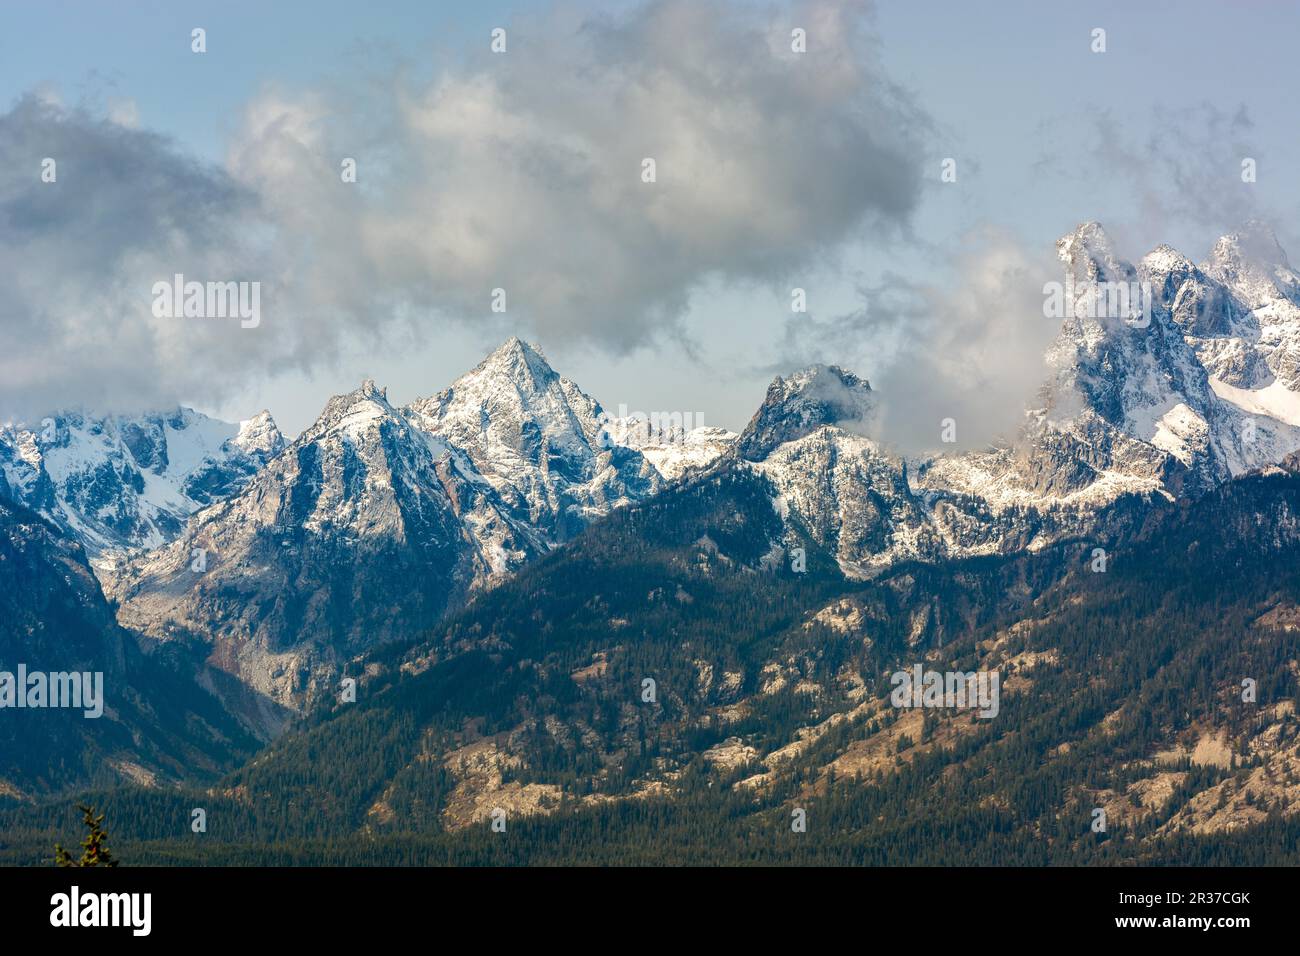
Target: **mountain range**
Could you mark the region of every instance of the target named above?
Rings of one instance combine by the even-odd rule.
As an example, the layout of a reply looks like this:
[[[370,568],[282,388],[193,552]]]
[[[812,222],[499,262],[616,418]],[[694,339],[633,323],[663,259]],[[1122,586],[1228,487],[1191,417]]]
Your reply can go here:
[[[287,791],[342,833],[384,835],[432,818],[437,834],[464,831],[496,808],[539,821],[566,808],[591,818],[658,800],[694,801],[713,786],[748,827],[788,799],[842,801],[857,814],[923,785],[956,799],[927,775],[1009,769],[1059,797],[1056,810],[1004,786],[977,788],[989,808],[1015,806],[1027,833],[1054,831],[1099,800],[1143,840],[1261,823],[1247,791],[1290,813],[1295,751],[1294,589],[1278,568],[1295,550],[1296,458],[1300,443],[1300,280],[1270,232],[1256,223],[1221,239],[1200,266],[1164,245],[1134,264],[1118,259],[1100,225],[1087,222],[1056,244],[1069,292],[1042,386],[1013,437],[996,447],[905,458],[874,436],[883,396],[852,371],[824,364],[775,379],[745,430],[651,428],[609,414],[529,344],[513,338],[440,393],[397,407],[373,381],[329,400],[314,424],[287,442],[266,412],[233,426],[185,409],[133,417],[66,413],[0,430],[0,569],[14,578],[0,662],[100,662],[126,699],[97,727],[57,731],[62,769],[42,747],[20,743],[0,772],[0,790],[20,801],[71,788],[114,784],[206,786],[249,831],[282,840],[312,835],[270,807]],[[888,711],[885,674],[916,659],[1003,670],[1009,718],[992,722]],[[1166,697],[1196,660],[1225,661],[1227,635],[1206,633],[1216,612],[1232,620],[1271,697],[1268,713],[1249,719],[1207,687],[1179,714]],[[1151,290],[1144,316],[1099,309],[1100,288],[1135,284]],[[1056,770],[1021,766],[1008,733],[1054,748]],[[1236,582],[1234,604],[1197,595],[1207,572]],[[876,779],[876,797],[844,796],[835,778]],[[1138,636],[1164,613],[1185,641]],[[359,702],[339,698],[344,677],[359,681]],[[1122,573],[1095,573],[1098,550]],[[637,697],[647,677],[659,690],[650,702]],[[1030,708],[1040,686],[1058,703]]]
[[[238,492],[253,474],[284,449],[284,439],[266,410],[235,426],[185,408],[177,408],[164,413],[98,416],[69,411],[30,427],[8,424],[0,427],[0,478],[11,498],[38,511],[79,542],[92,555],[121,549],[159,546],[179,534],[191,513]]]

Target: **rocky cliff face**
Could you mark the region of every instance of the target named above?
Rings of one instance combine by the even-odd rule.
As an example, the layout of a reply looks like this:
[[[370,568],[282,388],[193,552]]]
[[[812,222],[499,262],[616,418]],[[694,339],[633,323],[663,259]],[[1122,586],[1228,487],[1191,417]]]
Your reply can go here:
[[[199,513],[175,541],[151,552],[103,565],[107,593],[120,603],[120,621],[154,640],[196,643],[208,648],[209,661],[280,705],[295,707],[328,692],[342,664],[381,642],[416,637],[474,592],[498,583],[611,510],[657,493],[667,480],[642,452],[610,438],[601,406],[553,369],[535,348],[513,338],[441,394],[397,409],[373,382],[330,400],[318,420],[235,495]]]
[[[609,441],[604,431],[601,405],[553,370],[536,348],[513,337],[476,368],[435,396],[412,403],[405,413],[413,424],[463,453],[499,496],[511,517],[532,527],[551,543],[567,540],[591,520],[615,507],[650,495],[664,485],[662,475],[637,451]]]
[[[1058,243],[1063,282],[1060,331],[1048,354],[1049,375],[1015,438],[1001,447],[906,461],[873,437],[879,397],[864,379],[835,366],[818,366],[775,380],[743,435],[712,428],[648,433],[633,420],[612,419],[593,398],[553,370],[537,348],[513,338],[441,393],[396,409],[373,383],[331,400],[316,423],[229,496],[219,496],[170,544],[105,568],[106,590],[121,603],[121,621],[156,640],[185,639],[207,646],[211,662],[279,704],[294,707],[329,691],[342,664],[380,642],[415,637],[475,592],[500,582],[616,509],[654,497],[669,485],[731,473],[762,478],[783,532],[754,546],[769,555],[809,540],[850,578],[871,577],[898,563],[1035,551],[1067,538],[1105,545],[1138,527],[1155,500],[1192,499],[1300,448],[1300,387],[1292,357],[1300,345],[1300,281],[1273,240],[1255,226],[1221,240],[1201,267],[1164,246],[1134,265],[1117,257],[1100,225],[1088,222]],[[120,442],[137,468],[157,468],[159,443],[123,427]],[[249,455],[273,453],[276,438],[249,428]],[[50,492],[32,479],[26,492],[36,500]],[[212,483],[189,479],[194,495]]]
[[[764,401],[738,440],[737,450],[740,457],[752,461],[761,461],[784,443],[798,440],[824,426],[834,425],[868,435],[872,430],[875,402],[869,383],[835,366],[817,365],[786,378],[778,377],[770,386]]]
[[[176,541],[106,570],[108,594],[120,602],[122,623],[156,640],[178,639],[208,644],[211,662],[275,701],[291,704],[322,691],[341,661],[374,644],[430,625],[453,602],[463,598],[478,578],[536,555],[544,548],[529,529],[517,527],[506,515],[496,492],[440,441],[413,427],[370,381],[354,392],[332,398],[317,421],[233,497],[199,513]],[[460,518],[475,519],[472,536]]]
[[[87,716],[90,699],[83,696],[79,707],[52,707],[48,696],[42,708],[16,708],[11,698],[0,712],[0,795],[20,798],[92,785],[111,786],[129,782],[149,784],[214,777],[251,753],[257,743],[219,701],[202,687],[205,682],[185,659],[144,658],[131,635],[120,629],[80,546],[39,514],[13,501],[0,486],[0,669],[12,682],[22,666],[28,675],[81,674],[84,688],[96,690],[98,716]],[[242,702],[237,687],[230,700],[236,709]]]

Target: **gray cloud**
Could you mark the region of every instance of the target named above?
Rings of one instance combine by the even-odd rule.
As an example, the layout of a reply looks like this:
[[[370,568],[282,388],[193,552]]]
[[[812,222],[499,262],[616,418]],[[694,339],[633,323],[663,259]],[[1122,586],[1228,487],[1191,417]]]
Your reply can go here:
[[[659,0],[620,18],[597,16],[572,22],[559,15],[511,27],[506,54],[476,50],[428,84],[416,85],[399,76],[360,97],[365,108],[336,109],[334,97],[270,92],[251,105],[230,163],[235,175],[261,192],[313,251],[314,286],[331,290],[330,302],[356,306],[333,293],[339,276],[349,277],[345,289],[378,285],[413,308],[484,321],[493,288],[505,288],[512,321],[530,324],[545,341],[583,339],[621,353],[676,327],[692,291],[705,278],[773,280],[866,229],[886,234],[905,224],[921,193],[917,132],[929,122],[877,67],[863,3],[812,3],[780,17],[710,0]],[[363,189],[340,190],[337,165],[344,155],[357,158]],[[808,53],[790,52],[791,25],[808,30]],[[641,182],[643,159],[655,160],[657,183]]]
[[[985,229],[962,238],[959,252],[933,250],[932,274],[941,280],[920,282],[890,274],[876,287],[860,289],[863,307],[850,314],[822,319],[798,317],[787,322],[782,362],[853,361],[879,393],[883,416],[875,435],[909,453],[939,450],[939,421],[956,418],[959,447],[981,447],[1013,433],[1047,374],[1042,354],[1059,330],[1059,323],[1043,318],[1043,282],[1060,279],[1060,266],[1049,243],[1030,251],[1008,235]],[[1282,236],[1287,226],[1268,205],[1266,185],[1241,181],[1242,159],[1255,158],[1262,182],[1270,163],[1252,143],[1253,123],[1245,107],[1229,112],[1207,104],[1189,108],[1153,110],[1138,121],[1098,108],[1040,127],[1049,151],[1033,165],[1038,175],[1065,175],[1098,190],[1119,189],[1119,201],[1106,197],[1106,231],[1135,260],[1144,252],[1138,234],[1166,242],[1177,229],[1216,236],[1254,218],[1269,222]],[[1099,208],[1080,209],[1079,219],[1095,217]],[[1192,257],[1205,250],[1187,249]]]
[[[1043,317],[1043,283],[1060,278],[1061,268],[1051,245],[1031,252],[1000,230],[982,229],[963,236],[951,262],[934,265],[941,282],[923,283],[888,274],[879,285],[861,289],[863,307],[849,314],[821,319],[798,315],[787,322],[783,352],[790,363],[837,362],[866,375],[878,396],[880,415],[870,434],[909,454],[951,448],[940,443],[941,420],[952,417],[957,423],[958,448],[982,447],[1014,434],[1025,408],[1047,376],[1043,353],[1059,331],[1060,323]]]
[[[929,119],[880,71],[865,3],[812,2],[781,14],[707,0],[656,0],[619,17],[554,14],[509,24],[508,53],[460,52],[429,82],[417,83],[402,69],[317,90],[267,89],[245,109],[222,170],[192,161],[172,142],[135,127],[134,113],[64,109],[30,97],[0,118],[0,337],[0,415],[22,417],[77,402],[116,407],[166,402],[181,394],[218,402],[255,378],[286,368],[310,369],[357,341],[376,351],[402,334],[434,333],[443,320],[492,324],[491,290],[506,289],[509,324],[549,341],[581,341],[620,354],[667,334],[690,337],[679,325],[691,293],[705,281],[774,281],[864,235],[886,237],[904,229],[920,195],[920,136]],[[201,281],[261,281],[263,324],[247,331],[231,321],[154,319],[149,289],[177,272]],[[50,155],[59,161],[57,185],[39,182],[39,158]],[[790,52],[792,27],[807,29],[808,53]],[[355,158],[359,183],[341,182],[340,163]],[[658,182],[641,182],[642,158],[656,159]]]
[[[216,394],[241,367],[264,362],[255,338],[234,335],[222,323],[160,321],[151,314],[153,283],[179,272],[195,278],[254,279],[264,272],[264,250],[256,237],[258,198],[220,171],[185,158],[164,138],[31,96],[0,116],[0,416],[22,418],[79,402],[114,407],[159,404],[183,393]],[[53,159],[54,182],[42,182],[42,162]]]

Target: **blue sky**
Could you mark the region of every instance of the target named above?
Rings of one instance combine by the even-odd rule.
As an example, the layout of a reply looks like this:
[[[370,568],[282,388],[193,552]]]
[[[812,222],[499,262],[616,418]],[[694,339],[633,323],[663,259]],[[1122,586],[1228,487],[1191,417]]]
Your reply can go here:
[[[1295,258],[1300,255],[1300,124],[1296,123],[1298,5],[1266,3],[972,3],[883,1],[867,16],[878,65],[870,81],[897,84],[925,119],[908,132],[920,192],[884,233],[865,228],[810,236],[807,256],[791,246],[789,268],[743,264],[746,250],[727,248],[716,269],[670,274],[682,287],[660,329],[604,334],[625,319],[617,314],[589,317],[579,329],[553,316],[501,321],[443,310],[376,297],[365,308],[403,312],[393,327],[379,321],[337,350],[315,356],[301,344],[266,362],[242,354],[222,388],[205,378],[168,380],[180,399],[233,418],[268,406],[289,432],[306,425],[329,396],[374,376],[400,401],[439,390],[512,331],[538,341],[555,365],[608,406],[702,412],[706,420],[738,429],[756,406],[772,373],[812,358],[837,360],[875,381],[907,356],[894,333],[839,342],[803,341],[788,308],[790,284],[808,287],[811,323],[864,308],[862,289],[890,276],[959,296],[991,234],[1029,258],[1049,253],[1054,239],[1086,218],[1103,221],[1122,254],[1133,258],[1166,241],[1198,261],[1238,215],[1263,215]],[[224,170],[247,127],[248,106],[272,92],[286,100],[312,98],[362,112],[400,76],[410,90],[480,69],[490,29],[506,26],[514,50],[546,45],[593,11],[614,22],[634,16],[639,4],[498,3],[25,3],[7,8],[0,40],[0,110],[31,93],[170,137],[175,154]],[[744,3],[740,9],[757,23],[802,22],[803,8]],[[1258,161],[1259,180],[1244,200],[1239,181],[1241,147]],[[192,55],[188,36],[195,25],[207,29],[209,53]],[[957,158],[958,182],[939,183],[939,162]],[[1090,52],[1091,30],[1106,29],[1107,52]],[[383,126],[355,150],[381,153]]]

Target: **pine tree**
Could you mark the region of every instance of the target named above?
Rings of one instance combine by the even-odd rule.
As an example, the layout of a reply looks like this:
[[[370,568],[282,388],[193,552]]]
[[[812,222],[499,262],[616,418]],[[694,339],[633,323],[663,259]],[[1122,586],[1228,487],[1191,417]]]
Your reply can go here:
[[[79,805],[78,809],[83,813],[83,820],[89,831],[87,837],[80,843],[83,850],[80,860],[74,860],[69,852],[57,843],[55,849],[55,864],[61,867],[116,867],[118,862],[112,855],[106,844],[107,834],[102,825],[105,818],[103,814],[96,817],[93,807]]]

